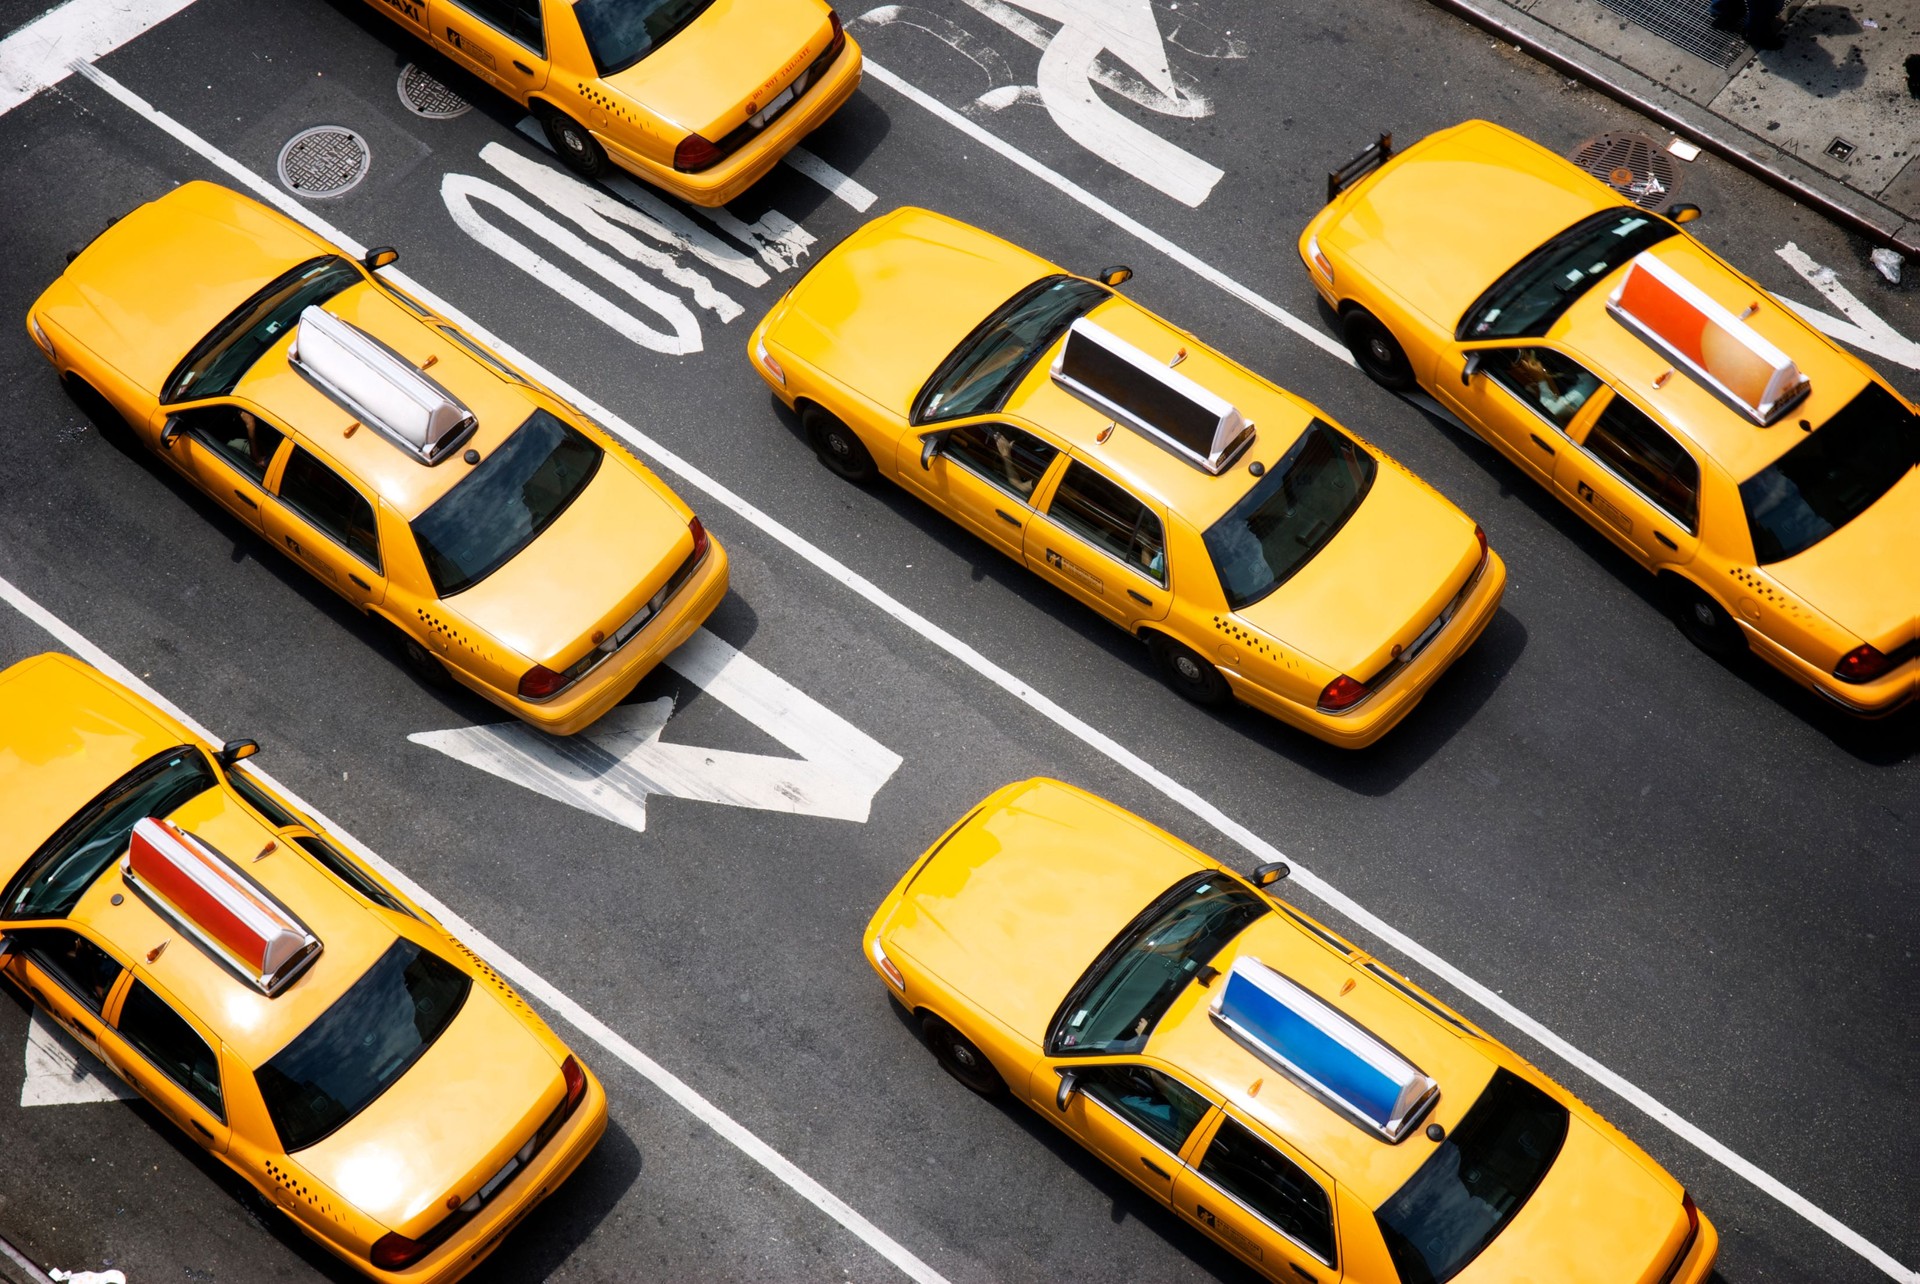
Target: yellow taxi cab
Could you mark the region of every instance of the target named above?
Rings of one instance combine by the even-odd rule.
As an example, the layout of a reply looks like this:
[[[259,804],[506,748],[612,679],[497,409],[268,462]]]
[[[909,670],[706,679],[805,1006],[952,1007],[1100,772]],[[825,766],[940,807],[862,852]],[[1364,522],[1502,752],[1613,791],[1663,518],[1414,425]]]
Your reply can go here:
[[[195,181],[125,215],[86,247],[31,307],[27,329],[73,394],[105,425],[129,425],[133,437],[355,608],[386,623],[407,662],[430,682],[454,679],[543,731],[571,735],[607,711],[711,613],[727,591],[727,556],[680,498],[599,427],[376,273],[398,255],[382,247],[358,262],[276,212],[220,186]]]
[[[753,364],[781,400],[799,413],[822,463],[852,481],[885,476],[1143,641],[1175,690],[1204,705],[1238,699],[1337,746],[1369,745],[1397,724],[1494,616],[1505,584],[1505,567],[1474,522],[1411,473],[1320,412],[1112,290],[1132,274],[1118,267],[1093,280],[1071,274],[988,233],[930,211],[907,208],[870,223],[823,257],[775,306],[748,341]]]
[[[1707,652],[1732,657],[1750,649],[1803,685],[1856,716],[1883,715],[1920,694],[1920,419],[1912,402],[1679,227],[1699,210],[1676,206],[1668,218],[1624,203],[1616,192],[1540,146],[1492,124],[1475,120],[1431,136],[1396,156],[1385,137],[1329,178],[1330,203],[1303,231],[1299,249],[1316,288],[1335,310],[1361,369],[1391,389],[1422,388],[1667,586],[1680,628]]]
[[[825,0],[371,0],[375,8],[461,67],[530,109],[563,162],[590,178],[622,169],[698,206],[723,206],[765,175],[800,139],[824,122],[853,94],[861,78],[861,53]]]
[[[604,1089],[516,993],[418,907],[238,764],[258,747],[240,740],[215,749],[151,704],[77,660],[47,653],[0,671],[0,950],[0,972],[150,1103],[187,1139],[231,1170],[268,1206],[364,1275],[394,1284],[444,1284],[465,1275],[588,1155],[607,1125]]]
[[[1288,871],[1276,862],[1243,877],[1121,808],[1054,780],[1026,780],[991,794],[914,864],[870,920],[864,953],[950,1075],[982,1095],[1011,1094],[1086,1147],[1150,1197],[1266,1277],[1287,1284],[1509,1284],[1699,1284],[1711,1272],[1719,1237],[1679,1184],[1627,1138],[1521,1058],[1394,971],[1264,889]]]

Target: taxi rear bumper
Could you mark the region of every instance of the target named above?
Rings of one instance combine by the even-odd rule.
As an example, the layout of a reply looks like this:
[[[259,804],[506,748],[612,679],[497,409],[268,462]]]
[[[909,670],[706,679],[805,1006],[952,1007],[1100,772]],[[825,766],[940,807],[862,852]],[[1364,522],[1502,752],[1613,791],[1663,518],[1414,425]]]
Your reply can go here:
[[[1920,697],[1920,660],[1910,659],[1880,678],[1866,683],[1847,683],[1812,665],[1742,620],[1751,651],[1792,679],[1855,717],[1873,719],[1888,716]]]

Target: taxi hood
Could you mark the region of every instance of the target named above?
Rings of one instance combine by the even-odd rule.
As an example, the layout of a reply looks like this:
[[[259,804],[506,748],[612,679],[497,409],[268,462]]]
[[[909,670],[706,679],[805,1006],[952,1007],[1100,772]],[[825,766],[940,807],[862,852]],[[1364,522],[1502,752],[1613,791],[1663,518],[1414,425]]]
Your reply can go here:
[[[329,247],[262,205],[214,184],[195,180],[123,216],[83,250],[34,305],[33,311],[149,392],[155,392],[193,345],[263,286],[297,264],[329,252]]]
[[[878,219],[853,234],[813,266],[775,314],[765,338],[828,377],[905,419],[919,389],[959,342],[1023,288],[1056,270],[1047,262],[982,231],[929,211],[907,208]]]
[[[1044,779],[1009,787],[955,831],[914,876],[880,935],[888,955],[936,977],[985,1014],[1037,1045],[1043,1041],[1047,1023],[1085,970],[1134,918],[1182,878],[1205,867],[1165,835],[1102,800]]]
[[[741,125],[825,52],[832,38],[828,6],[815,0],[716,0],[700,16],[632,66],[607,78],[605,83],[681,127],[716,143]]]
[[[1889,655],[1920,636],[1920,557],[1914,556],[1915,532],[1920,531],[1920,469],[1913,469],[1879,500],[1852,521],[1794,557],[1764,566],[1763,571],[1844,629]]]
[[[583,657],[595,630],[611,635],[658,592],[694,549],[687,516],[658,492],[617,448],[605,448],[605,457],[584,491],[531,543],[479,583],[448,597],[443,605],[528,660],[561,669]]]
[[[1657,1284],[1687,1242],[1688,1222],[1678,1185],[1575,1113],[1558,1158],[1511,1223],[1454,1279],[1462,1284]]]
[[[1411,645],[1468,581],[1482,555],[1472,520],[1432,490],[1392,464],[1382,461],[1369,491],[1345,524],[1307,564],[1271,594],[1236,612],[1239,617],[1336,671],[1367,683],[1391,661],[1394,647]]]
[[[564,1100],[565,1086],[559,1061],[483,980],[475,980],[456,1019],[402,1076],[353,1119],[319,1142],[296,1152],[291,1158],[337,1195],[389,1229],[415,1239],[446,1216],[449,1196],[470,1197],[498,1172]]]

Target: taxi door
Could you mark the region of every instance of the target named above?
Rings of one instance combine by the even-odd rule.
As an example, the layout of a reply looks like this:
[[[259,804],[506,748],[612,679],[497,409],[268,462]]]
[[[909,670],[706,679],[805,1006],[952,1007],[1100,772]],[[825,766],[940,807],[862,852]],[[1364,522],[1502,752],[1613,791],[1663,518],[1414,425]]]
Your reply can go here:
[[[1438,398],[1486,439],[1542,484],[1550,486],[1560,457],[1571,449],[1568,433],[1602,382],[1573,359],[1533,339],[1513,342],[1472,346],[1440,357],[1432,384]]]
[[[1174,1184],[1174,1206],[1179,1215],[1242,1260],[1274,1279],[1296,1280],[1304,1284],[1331,1284],[1341,1278],[1331,1181],[1303,1157],[1287,1151],[1229,1111],[1217,1112],[1197,1148],[1198,1162],[1182,1169]]]
[[[222,401],[156,411],[155,422],[164,457],[218,503],[254,530],[261,529],[267,477],[285,439],[284,433],[262,416],[235,403]]]
[[[373,502],[303,445],[293,445],[274,483],[275,500],[263,509],[263,527],[267,538],[340,595],[361,608],[383,601],[386,589]]]
[[[1022,560],[1026,528],[1033,517],[1032,502],[1062,451],[1033,432],[1001,421],[983,420],[903,435],[898,446],[897,475],[907,489],[1015,560]]]
[[[1104,1161],[1163,1204],[1170,1204],[1187,1146],[1216,1105],[1204,1095],[1165,1071],[1136,1060],[1087,1064],[1072,1058],[1040,1062],[1028,1087],[1033,1106],[1053,1120]]]
[[[198,1144],[215,1153],[225,1153],[230,1139],[216,1045],[203,1028],[184,1017],[149,977],[137,974],[117,997],[112,1023],[103,1040],[106,1058],[129,1084]]]
[[[102,1037],[105,1010],[127,970],[107,950],[69,926],[7,926],[4,935],[14,948],[3,969],[44,1010],[94,1056],[103,1056]]]
[[[1697,461],[1681,443],[1625,397],[1608,389],[1597,412],[1577,427],[1578,447],[1564,452],[1555,470],[1554,485],[1562,500],[1636,560],[1650,569],[1689,562],[1696,551],[1701,470]]]
[[[464,67],[523,102],[528,94],[545,86],[549,73],[548,46],[542,0],[427,0],[432,44]]]
[[[1044,508],[1026,528],[1025,559],[1032,570],[1129,630],[1167,615],[1171,600],[1164,520],[1159,512],[1082,460],[1073,457],[1044,501]]]

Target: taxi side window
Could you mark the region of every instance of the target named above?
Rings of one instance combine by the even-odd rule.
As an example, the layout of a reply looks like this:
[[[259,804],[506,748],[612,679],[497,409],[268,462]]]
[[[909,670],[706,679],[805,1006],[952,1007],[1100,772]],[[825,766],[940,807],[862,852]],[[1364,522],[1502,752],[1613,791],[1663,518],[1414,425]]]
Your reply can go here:
[[[1488,352],[1490,376],[1524,402],[1562,429],[1568,426],[1600,385],[1598,378],[1575,362],[1550,348],[1494,349]]]
[[[1637,408],[1616,393],[1603,410],[1582,444],[1593,456],[1691,532],[1697,527],[1700,474],[1698,464],[1680,443]]]
[[[1197,1170],[1202,1177],[1232,1196],[1278,1230],[1326,1262],[1334,1262],[1335,1238],[1330,1200],[1325,1190],[1307,1173],[1232,1118],[1224,1118]]]
[[[540,0],[454,0],[460,7],[540,54],[544,54],[544,31]]]
[[[175,416],[196,440],[204,444],[253,481],[263,484],[267,469],[284,436],[278,429],[250,412],[233,405],[213,405],[184,410]]]
[[[1069,531],[1104,550],[1139,573],[1163,585],[1166,581],[1163,528],[1159,518],[1139,499],[1083,463],[1074,460],[1069,466],[1048,509],[1048,515]]]
[[[123,1001],[117,1027],[120,1035],[162,1073],[216,1117],[225,1119],[217,1056],[203,1038],[162,999],[136,979]]]
[[[60,981],[80,1003],[96,1014],[100,1013],[106,998],[123,970],[119,963],[89,940],[68,929],[41,928],[12,930],[8,934],[24,955]]]
[[[1095,1066],[1079,1073],[1080,1089],[1174,1154],[1178,1154],[1212,1105],[1207,1099],[1168,1076],[1141,1065]]]
[[[1028,499],[1058,452],[1056,448],[1027,432],[1003,424],[972,424],[949,430],[942,445],[942,453],[988,482],[1023,500]]]
[[[278,496],[315,526],[374,569],[380,566],[374,511],[369,501],[331,469],[297,445],[284,470]]]

